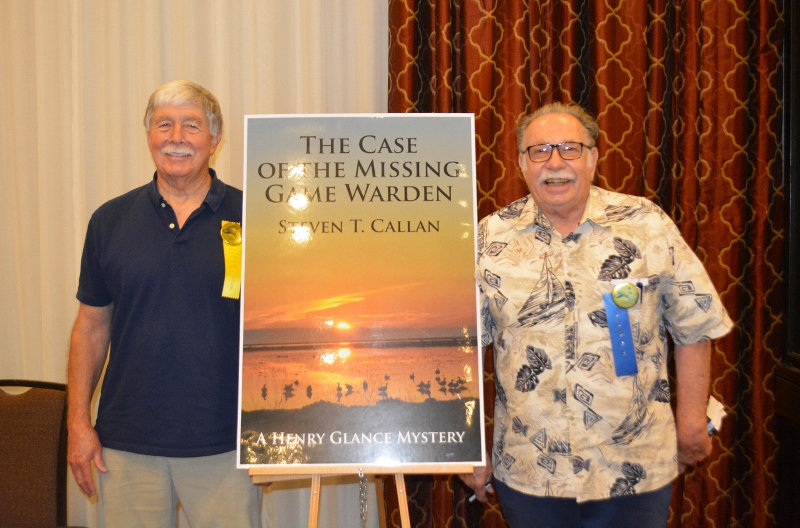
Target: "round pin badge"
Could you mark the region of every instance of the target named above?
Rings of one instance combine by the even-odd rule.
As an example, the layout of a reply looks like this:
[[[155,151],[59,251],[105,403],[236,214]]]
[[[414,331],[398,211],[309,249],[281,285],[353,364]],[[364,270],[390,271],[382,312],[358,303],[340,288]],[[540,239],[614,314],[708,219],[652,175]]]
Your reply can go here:
[[[639,301],[639,288],[630,282],[623,282],[614,286],[612,293],[612,301],[619,307],[625,309],[633,307]]]
[[[221,236],[225,243],[232,245],[240,245],[242,241],[241,225],[235,222],[223,222],[223,225],[221,229]]]

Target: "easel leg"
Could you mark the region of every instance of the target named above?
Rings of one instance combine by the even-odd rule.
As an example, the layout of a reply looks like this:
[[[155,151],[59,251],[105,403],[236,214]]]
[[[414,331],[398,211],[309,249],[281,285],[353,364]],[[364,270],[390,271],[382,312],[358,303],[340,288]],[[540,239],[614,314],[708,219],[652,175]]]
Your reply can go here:
[[[398,503],[401,520],[401,524],[402,528],[410,528],[410,518],[403,474],[395,474],[395,480],[398,496]]]
[[[384,475],[375,475],[375,484],[377,504],[377,511],[379,526],[379,528],[387,528],[386,509],[386,505],[384,497]]]
[[[317,474],[312,475],[311,488],[311,492],[308,528],[317,528],[318,524],[321,483],[321,475]]]

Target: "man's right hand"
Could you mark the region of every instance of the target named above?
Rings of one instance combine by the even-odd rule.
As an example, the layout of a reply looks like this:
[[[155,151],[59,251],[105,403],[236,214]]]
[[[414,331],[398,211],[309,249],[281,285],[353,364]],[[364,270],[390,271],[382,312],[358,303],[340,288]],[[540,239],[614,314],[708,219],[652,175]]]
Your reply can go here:
[[[102,446],[93,427],[87,423],[79,426],[70,427],[68,433],[68,451],[67,458],[76,482],[86,495],[90,497],[95,495],[96,489],[92,471],[92,461],[99,471],[104,473],[108,471],[102,455]]]
[[[486,484],[489,483],[493,473],[491,462],[490,462],[485,466],[474,466],[474,472],[470,475],[458,475],[465,484],[473,489],[475,493],[475,498],[480,502],[486,502],[488,501]]]
[[[103,459],[101,443],[91,423],[91,400],[102,371],[109,348],[113,304],[101,307],[95,307],[80,303],[70,340],[70,348],[68,364],[67,403],[68,447],[67,457],[76,481],[82,490],[90,497],[97,493],[92,473],[92,461],[100,472],[108,472]]]

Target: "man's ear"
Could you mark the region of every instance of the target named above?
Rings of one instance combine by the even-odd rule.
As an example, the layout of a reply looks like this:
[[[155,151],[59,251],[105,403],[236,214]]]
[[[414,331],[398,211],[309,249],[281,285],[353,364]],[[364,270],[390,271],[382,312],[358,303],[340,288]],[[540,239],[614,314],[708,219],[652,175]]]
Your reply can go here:
[[[526,153],[521,151],[518,155],[518,164],[523,173],[523,175],[526,169]]]
[[[596,167],[599,157],[599,149],[595,146],[588,149],[587,156],[588,163],[590,164],[592,173],[592,178],[594,179],[596,172],[597,167]]]
[[[221,141],[222,137],[222,131],[218,132],[216,136],[212,138],[212,149],[216,149]]]

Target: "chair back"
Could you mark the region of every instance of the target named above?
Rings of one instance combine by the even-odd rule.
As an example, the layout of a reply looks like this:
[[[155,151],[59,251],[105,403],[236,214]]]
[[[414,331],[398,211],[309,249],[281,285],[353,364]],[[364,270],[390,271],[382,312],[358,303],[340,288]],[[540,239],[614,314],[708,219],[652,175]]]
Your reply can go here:
[[[66,526],[66,385],[57,383],[19,380],[0,380],[0,527]],[[31,388],[19,394],[3,391],[4,387]]]

